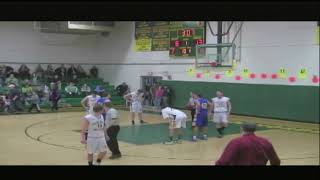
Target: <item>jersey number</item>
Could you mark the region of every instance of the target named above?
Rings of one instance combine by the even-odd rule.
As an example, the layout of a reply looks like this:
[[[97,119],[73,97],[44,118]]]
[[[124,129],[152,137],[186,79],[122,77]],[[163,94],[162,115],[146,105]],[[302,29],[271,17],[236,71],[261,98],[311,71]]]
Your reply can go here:
[[[208,105],[207,103],[202,103],[201,106],[202,109],[207,109]]]
[[[105,124],[101,121],[98,121],[97,125],[99,129],[101,129],[105,126],[102,125]]]

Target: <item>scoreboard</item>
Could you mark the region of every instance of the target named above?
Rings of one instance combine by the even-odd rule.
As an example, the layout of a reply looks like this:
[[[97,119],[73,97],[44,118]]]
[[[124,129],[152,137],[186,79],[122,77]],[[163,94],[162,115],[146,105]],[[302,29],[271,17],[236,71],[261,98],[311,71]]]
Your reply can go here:
[[[188,23],[188,21],[183,21],[185,22],[177,25],[173,25],[173,26],[170,30],[170,44],[169,55],[172,57],[194,57],[196,53],[196,45],[200,45],[205,43],[205,23],[202,21],[190,21],[195,23]]]
[[[136,21],[135,24],[135,29],[136,51],[168,51],[170,57],[194,57],[196,53],[195,54],[195,50],[196,45],[204,44],[206,31],[205,21]]]

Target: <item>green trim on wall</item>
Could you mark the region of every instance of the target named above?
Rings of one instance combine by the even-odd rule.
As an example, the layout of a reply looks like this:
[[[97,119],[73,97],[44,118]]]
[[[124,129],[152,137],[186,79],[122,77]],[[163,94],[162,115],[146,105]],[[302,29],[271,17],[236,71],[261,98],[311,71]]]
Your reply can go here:
[[[319,86],[298,86],[276,85],[252,84],[227,83],[215,82],[204,82],[182,81],[162,81],[162,84],[169,86],[172,90],[171,103],[173,107],[184,108],[190,96],[189,95],[191,91],[199,92],[205,97],[210,99],[214,96],[216,91],[220,90],[224,92],[225,96],[230,97],[232,105],[232,113],[235,114],[252,116],[272,118],[314,123],[319,123]]]

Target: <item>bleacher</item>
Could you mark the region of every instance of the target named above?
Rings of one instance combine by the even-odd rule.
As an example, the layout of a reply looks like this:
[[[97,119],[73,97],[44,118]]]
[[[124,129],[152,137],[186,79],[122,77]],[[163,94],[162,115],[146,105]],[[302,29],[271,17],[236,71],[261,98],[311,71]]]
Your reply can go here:
[[[88,84],[86,85],[90,86],[91,90],[94,90],[98,84],[99,85],[101,86],[110,94],[111,94],[112,101],[114,105],[124,105],[125,101],[122,97],[118,96],[114,85],[110,85],[108,82],[104,82],[103,79],[99,78],[81,78],[83,79],[79,79],[79,81],[76,85],[80,91],[83,84]],[[81,105],[81,101],[84,97],[86,95],[80,94],[72,97],[65,93],[65,87],[66,87],[68,83],[63,82],[61,85],[61,92],[60,92],[62,97],[60,101],[59,102],[59,106],[62,107],[80,107]],[[5,87],[0,87],[0,94],[7,94],[8,90],[9,90],[8,87],[4,86]],[[47,101],[40,104],[41,109],[42,108],[48,108],[50,107],[50,103],[51,102]],[[50,85],[48,82],[47,86],[50,87]],[[18,82],[21,84],[22,82],[23,81]]]

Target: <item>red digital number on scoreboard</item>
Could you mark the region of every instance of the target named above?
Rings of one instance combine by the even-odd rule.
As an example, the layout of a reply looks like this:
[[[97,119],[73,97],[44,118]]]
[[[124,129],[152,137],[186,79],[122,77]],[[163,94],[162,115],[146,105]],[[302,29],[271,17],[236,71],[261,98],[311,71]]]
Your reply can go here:
[[[175,42],[175,47],[179,47],[180,46],[180,42],[181,41],[177,40]]]
[[[185,29],[181,31],[182,38],[183,37],[189,37],[193,36],[193,30],[191,29]]]
[[[196,42],[197,46],[198,45],[204,44],[204,43],[203,39],[197,39]]]
[[[176,51],[176,49],[174,48],[170,48],[170,55],[175,55]]]

